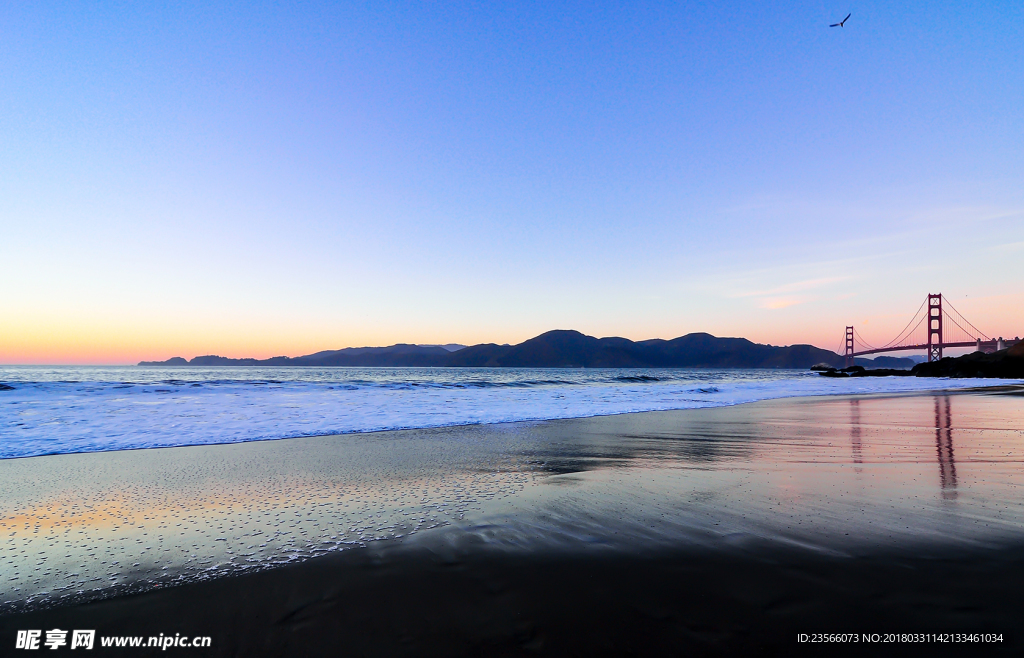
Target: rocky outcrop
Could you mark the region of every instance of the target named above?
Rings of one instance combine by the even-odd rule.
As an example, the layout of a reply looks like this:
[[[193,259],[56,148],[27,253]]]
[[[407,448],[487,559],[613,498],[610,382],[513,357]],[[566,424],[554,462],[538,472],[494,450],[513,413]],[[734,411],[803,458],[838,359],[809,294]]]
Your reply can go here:
[[[916,376],[927,377],[990,378],[1024,379],[1024,341],[1008,349],[989,354],[978,352],[954,358],[947,357],[937,361],[919,364],[910,371]]]
[[[820,376],[831,377],[872,377],[895,376],[910,376],[912,371],[904,369],[895,369],[883,368],[867,369],[862,366],[856,366],[840,369],[829,367],[818,364],[810,369],[819,372]]]

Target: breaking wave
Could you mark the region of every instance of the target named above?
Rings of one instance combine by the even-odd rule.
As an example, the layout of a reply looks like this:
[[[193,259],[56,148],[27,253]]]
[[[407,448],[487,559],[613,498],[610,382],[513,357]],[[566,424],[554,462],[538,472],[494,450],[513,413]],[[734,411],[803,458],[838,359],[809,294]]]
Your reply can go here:
[[[384,430],[519,421],[532,421],[650,411],[724,406],[780,397],[910,391],[977,386],[978,381],[907,378],[826,379],[805,371],[779,370],[617,369],[348,368],[162,368],[8,367],[0,369],[0,459],[40,455],[223,443]]]

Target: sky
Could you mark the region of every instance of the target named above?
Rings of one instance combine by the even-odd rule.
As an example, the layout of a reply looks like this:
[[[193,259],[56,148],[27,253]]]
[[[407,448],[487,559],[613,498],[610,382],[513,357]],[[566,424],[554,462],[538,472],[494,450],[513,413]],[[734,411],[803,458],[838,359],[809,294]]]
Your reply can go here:
[[[9,2],[0,7],[0,364],[114,364],[206,354],[263,357],[390,343],[516,343],[553,328],[635,339],[670,338],[697,331],[779,345],[806,343],[836,350],[849,323],[872,344],[885,343],[900,331],[928,293],[940,293],[989,336],[1024,336],[1024,5],[1018,2],[938,3],[835,1],[702,3],[606,2],[375,2],[235,3]],[[828,27],[852,11],[845,28]]]

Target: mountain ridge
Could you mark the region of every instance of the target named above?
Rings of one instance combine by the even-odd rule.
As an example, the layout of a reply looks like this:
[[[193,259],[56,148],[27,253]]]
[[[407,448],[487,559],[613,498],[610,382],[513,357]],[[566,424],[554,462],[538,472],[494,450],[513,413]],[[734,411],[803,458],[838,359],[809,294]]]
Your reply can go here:
[[[278,356],[267,359],[236,359],[210,355],[198,356],[190,360],[175,356],[165,361],[141,361],[139,366],[283,366],[498,367],[609,368],[616,367],[807,368],[820,362],[841,367],[844,358],[833,352],[805,344],[778,346],[759,344],[744,338],[718,337],[702,332],[692,333],[672,339],[653,339],[634,341],[619,337],[596,338],[574,330],[551,330],[516,345],[481,344],[450,350],[451,345],[418,345],[401,343],[386,347],[364,347],[322,351],[299,357]]]

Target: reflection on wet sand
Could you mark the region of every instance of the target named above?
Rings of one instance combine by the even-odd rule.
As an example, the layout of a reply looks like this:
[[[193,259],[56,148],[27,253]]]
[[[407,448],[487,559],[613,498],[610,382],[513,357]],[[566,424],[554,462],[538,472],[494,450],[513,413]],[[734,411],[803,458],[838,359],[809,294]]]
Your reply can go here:
[[[924,546],[996,544],[1022,538],[1024,507],[1013,492],[1024,483],[1020,450],[1024,433],[1024,404],[1015,396],[969,393],[916,396],[867,396],[851,398],[809,398],[685,412],[663,412],[544,423],[521,429],[530,438],[521,442],[524,460],[538,467],[541,477],[510,501],[516,513],[504,509],[489,517],[488,542],[521,544],[525,535],[566,546],[578,539],[591,546],[637,544],[662,547],[682,543],[710,546],[723,542],[792,544],[845,553],[917,545]],[[953,450],[954,428],[959,441],[970,447],[955,463]],[[525,527],[513,532],[510,522],[496,520],[510,514]],[[939,478],[935,478],[937,449]]]
[[[952,404],[950,395],[935,396],[934,400],[935,408],[935,426],[936,446],[939,464],[940,486],[943,498],[951,500],[956,499],[957,493],[957,477],[953,445]]]
[[[5,577],[0,584],[0,612],[32,605],[75,601],[148,587],[216,578],[288,563],[436,527],[495,497],[510,495],[523,486],[524,474],[502,461],[499,440],[486,452],[440,440],[419,444],[402,434],[369,438],[357,435],[221,446],[67,455],[0,461],[0,549]]]
[[[860,400],[857,398],[851,398],[849,402],[851,412],[850,427],[853,462],[858,465],[863,463],[863,458],[861,440],[860,409]]]

